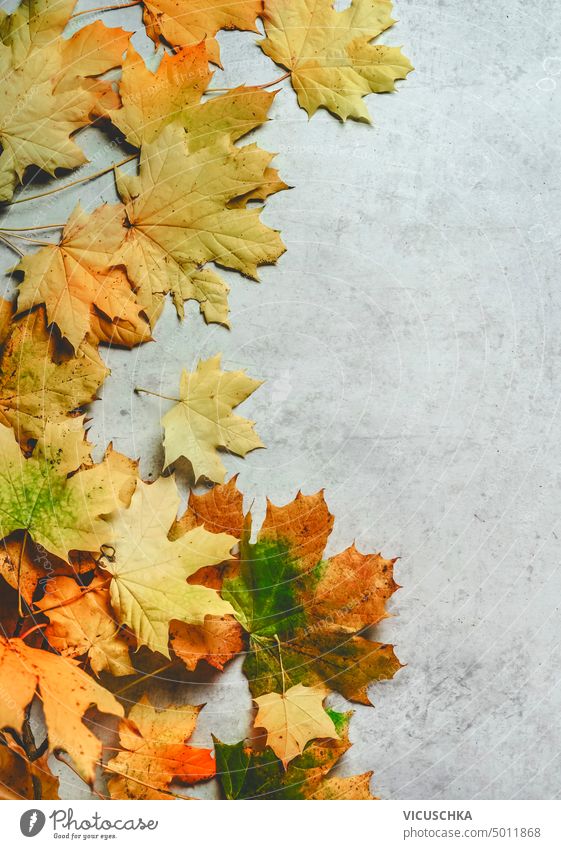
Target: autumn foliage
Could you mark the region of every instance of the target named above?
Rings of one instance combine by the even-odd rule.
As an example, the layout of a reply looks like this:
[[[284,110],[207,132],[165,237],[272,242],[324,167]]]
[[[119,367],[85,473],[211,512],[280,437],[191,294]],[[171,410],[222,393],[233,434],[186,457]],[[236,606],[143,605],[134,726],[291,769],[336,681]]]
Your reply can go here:
[[[369,704],[372,683],[392,678],[401,666],[391,645],[377,642],[370,630],[388,615],[386,605],[396,588],[392,560],[351,547],[333,557],[324,554],[333,523],[323,492],[302,495],[281,508],[268,502],[264,523],[256,529],[233,477],[226,482],[225,451],[242,457],[263,446],[253,422],[234,412],[262,383],[243,371],[223,370],[219,353],[177,375],[177,390],[161,422],[164,457],[160,478],[142,481],[137,462],[109,447],[101,459],[88,441],[86,411],[110,373],[103,361],[103,347],[132,348],[152,341],[152,332],[168,295],[183,320],[185,301],[196,300],[205,322],[229,326],[228,290],[221,267],[257,280],[260,266],[275,263],[286,249],[279,233],[260,218],[266,198],[288,188],[273,165],[274,155],[243,138],[267,121],[277,91],[248,85],[212,92],[212,66],[221,66],[218,32],[230,29],[266,33],[259,46],[290,78],[300,105],[312,116],[321,106],[341,119],[369,120],[364,95],[392,90],[413,68],[399,49],[372,42],[393,24],[390,0],[357,0],[340,13],[326,0],[264,1],[214,5],[206,0],[142,0],[147,36],[165,48],[159,68],[150,71],[123,31],[96,21],[64,37],[76,0],[24,0],[12,15],[0,11],[0,56],[3,108],[0,120],[0,199],[7,207],[37,169],[54,177],[87,161],[77,131],[95,122],[132,152],[113,172],[119,203],[73,209],[57,240],[23,252],[11,231],[0,226],[0,239],[20,256],[12,269],[17,285],[15,297],[0,301],[0,791],[2,798],[58,799],[57,758],[103,799],[188,799],[192,785],[215,778],[226,799],[371,799],[370,773],[346,778],[332,772],[349,746],[350,713],[331,709],[333,692],[354,703]],[[195,677],[218,675],[237,657],[255,705],[247,718],[248,739],[203,746],[191,742],[203,706],[185,704],[181,686]],[[165,705],[153,692],[162,669],[175,686]],[[186,508],[180,509],[186,479],[191,488]],[[151,387],[130,387],[131,392],[156,394]],[[213,486],[202,494],[193,490],[200,481]]]

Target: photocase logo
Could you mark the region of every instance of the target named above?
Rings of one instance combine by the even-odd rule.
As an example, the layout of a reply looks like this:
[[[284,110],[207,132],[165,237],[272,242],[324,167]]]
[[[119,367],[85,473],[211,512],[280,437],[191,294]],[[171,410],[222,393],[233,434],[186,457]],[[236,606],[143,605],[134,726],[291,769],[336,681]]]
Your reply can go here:
[[[33,809],[25,812],[20,819],[20,829],[23,835],[29,837],[33,837],[39,834],[45,825],[46,819],[45,814],[41,811],[37,809]]]

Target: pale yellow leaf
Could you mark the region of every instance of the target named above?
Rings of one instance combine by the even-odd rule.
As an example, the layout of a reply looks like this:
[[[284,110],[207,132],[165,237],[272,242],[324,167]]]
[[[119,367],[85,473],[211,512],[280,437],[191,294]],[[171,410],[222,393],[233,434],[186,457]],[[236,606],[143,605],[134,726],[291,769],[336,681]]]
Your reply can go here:
[[[267,743],[286,767],[289,762],[300,754],[310,740],[318,738],[331,738],[338,739],[339,735],[332,720],[323,708],[323,701],[328,691],[319,687],[309,687],[299,684],[292,687],[282,694],[270,693],[254,699],[258,709],[254,724],[256,728],[264,728],[267,732]]]
[[[264,52],[276,62],[289,70],[299,103],[312,116],[319,107],[326,108],[343,120],[349,117],[366,121],[371,119],[362,98],[369,93],[389,92],[395,90],[395,80],[404,79],[413,68],[400,49],[370,42],[395,23],[391,16],[392,0],[353,0],[349,6],[341,11],[336,11],[332,0],[293,0],[288,4],[282,0],[265,0],[263,18],[267,38],[259,43]]]
[[[191,530],[173,542],[168,539],[168,533],[176,518],[180,500],[174,477],[160,478],[151,485],[139,480],[129,508],[113,514],[111,521],[114,555],[102,559],[101,564],[112,576],[110,589],[112,606],[120,623],[129,625],[140,643],[168,657],[169,624],[171,619],[201,625],[207,615],[222,615],[233,612],[230,604],[222,600],[216,591],[210,588],[187,583],[187,579],[203,567],[220,563],[230,558],[230,551],[237,541],[227,534],[213,534],[200,527]]]
[[[180,402],[169,411],[162,420],[165,432],[164,443],[166,468],[180,457],[184,457],[191,463],[195,480],[203,477],[216,482],[223,483],[226,471],[216,449],[221,448],[243,457],[250,451],[264,446],[253,428],[253,422],[233,414],[232,409],[245,400],[260,386],[261,382],[248,377],[244,371],[223,372],[220,366],[221,354],[200,362],[195,372],[183,371],[180,384]]]

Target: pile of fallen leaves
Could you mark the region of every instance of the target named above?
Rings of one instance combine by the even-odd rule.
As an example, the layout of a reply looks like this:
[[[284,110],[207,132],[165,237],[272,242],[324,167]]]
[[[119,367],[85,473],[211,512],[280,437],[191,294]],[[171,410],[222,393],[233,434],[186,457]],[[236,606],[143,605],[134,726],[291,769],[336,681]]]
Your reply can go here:
[[[335,712],[325,701],[331,692],[366,705],[370,683],[391,678],[400,667],[392,646],[373,641],[368,630],[387,616],[385,604],[396,588],[391,561],[350,548],[335,557],[323,557],[333,521],[321,492],[280,507],[269,504],[263,526],[255,533],[234,478],[225,484],[224,450],[242,456],[262,445],[252,423],[233,411],[261,385],[242,371],[222,371],[220,353],[179,376],[177,396],[162,421],[165,459],[161,477],[150,483],[141,480],[137,463],[109,447],[100,463],[94,461],[85,426],[85,410],[109,375],[99,346],[133,347],[148,342],[168,293],[182,318],[185,300],[197,300],[205,320],[228,326],[228,287],[216,268],[223,267],[256,279],[259,265],[275,262],[285,249],[278,232],[262,223],[259,210],[269,196],[287,188],[272,165],[273,154],[239,140],[265,122],[277,92],[248,85],[212,93],[210,64],[221,64],[216,34],[223,29],[255,30],[261,17],[266,35],[259,45],[290,77],[300,104],[311,115],[321,106],[341,118],[369,119],[362,97],[371,92],[390,91],[412,68],[399,49],[371,42],[392,24],[390,0],[354,0],[348,9],[335,12],[329,0],[270,0],[216,5],[208,1],[142,0],[146,33],[166,51],[155,74],[129,44],[130,34],[94,21],[67,39],[63,34],[76,0],[25,0],[13,14],[0,13],[3,112],[0,118],[0,201],[11,204],[15,190],[38,171],[53,175],[87,161],[75,134],[93,122],[120,137],[139,164],[135,175],[114,167],[119,203],[72,211],[59,240],[24,254],[17,240],[36,241],[0,225],[0,239],[18,254],[16,299],[0,302],[0,785],[3,798],[58,799],[53,757],[63,762],[103,798],[160,799],[187,798],[181,787],[217,777],[225,798],[370,799],[369,774],[342,778],[334,769],[349,746],[349,713]],[[247,741],[231,743],[214,740],[214,752],[189,743],[202,707],[182,703],[181,684],[221,670],[239,655],[255,706]],[[163,665],[175,682],[175,702],[164,707],[151,702],[150,687]],[[192,489],[183,515],[176,475],[187,467],[191,484],[215,484],[202,495]],[[124,693],[135,687],[133,703]]]

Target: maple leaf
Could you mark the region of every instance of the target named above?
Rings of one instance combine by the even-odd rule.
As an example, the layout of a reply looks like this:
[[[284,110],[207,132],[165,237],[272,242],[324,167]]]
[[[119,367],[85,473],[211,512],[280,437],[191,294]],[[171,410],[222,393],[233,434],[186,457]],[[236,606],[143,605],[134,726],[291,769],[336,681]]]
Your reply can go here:
[[[239,576],[224,582],[222,595],[232,603],[239,621],[249,633],[249,651],[244,666],[253,698],[300,683],[307,686],[321,684],[339,692],[349,699],[368,705],[367,689],[371,682],[393,677],[400,666],[391,646],[371,641],[357,633],[380,620],[384,606],[373,599],[378,592],[384,601],[397,588],[391,577],[392,562],[375,555],[373,565],[364,566],[364,556],[352,549],[336,558],[322,561],[322,553],[333,522],[321,492],[313,496],[298,495],[294,502],[281,508],[268,503],[266,518],[255,544],[249,542],[250,528],[241,540]],[[325,590],[340,576],[342,568],[345,575],[346,598],[342,607],[338,595],[332,600]],[[357,556],[360,569],[351,577],[357,565]],[[349,565],[349,574],[343,567]]]
[[[151,339],[150,326],[137,302],[129,280],[122,268],[111,267],[112,258],[122,241],[124,218],[122,205],[111,206],[104,204],[90,214],[85,213],[78,204],[64,228],[60,244],[43,247],[38,252],[23,257],[16,269],[25,276],[19,288],[18,309],[20,313],[44,303],[49,323],[55,324],[64,338],[77,350],[87,337],[131,347]],[[107,340],[107,331],[102,331],[103,322],[111,324],[111,338]]]
[[[290,761],[302,753],[307,743],[314,738],[336,738],[338,735],[333,721],[323,707],[323,701],[329,690],[318,687],[309,688],[299,684],[282,693],[269,693],[254,699],[258,709],[254,724],[256,728],[264,728],[267,733],[267,744],[281,761],[285,769]]]
[[[118,496],[111,486],[111,471],[107,460],[85,469],[78,469],[90,454],[83,437],[82,420],[78,419],[68,423],[46,423],[44,434],[29,458],[23,456],[12,431],[0,423],[0,539],[18,530],[26,531],[33,540],[61,559],[70,562],[69,554],[71,550],[97,552],[105,544],[110,542],[110,527],[102,517],[120,506]]]
[[[212,588],[187,583],[187,578],[205,566],[219,563],[230,558],[230,550],[237,542],[227,534],[211,534],[202,527],[196,528],[174,541],[168,540],[168,533],[177,515],[180,499],[173,477],[157,479],[152,485],[139,481],[129,507],[114,514],[111,521],[112,543],[116,554],[110,560],[106,556],[100,565],[111,574],[111,602],[120,623],[129,625],[140,643],[169,657],[168,642],[169,624],[172,619],[197,625],[204,624],[206,615],[221,615],[233,612],[230,604],[222,600]]]
[[[351,713],[344,714],[327,710],[337,733],[336,738],[314,740],[306,746],[302,754],[291,761],[286,770],[280,759],[268,747],[262,751],[246,744],[242,741],[231,746],[215,739],[217,776],[227,799],[273,799],[296,800],[356,799],[373,800],[369,787],[371,772],[349,777],[331,777],[329,773],[349,748],[348,729]]]
[[[116,676],[130,675],[135,671],[130,661],[128,644],[119,633],[119,626],[115,621],[113,612],[110,606],[107,581],[97,574],[82,594],[76,581],[68,577],[57,577],[47,583],[44,596],[36,605],[50,623],[43,632],[51,647],[64,657],[79,657],[87,654],[91,668],[95,674],[105,670]]]
[[[108,113],[111,121],[123,134],[130,144],[139,147],[144,143],[153,141],[164,126],[177,120],[181,122],[183,114],[188,108],[199,103],[202,94],[206,89],[212,76],[209,70],[205,44],[201,43],[192,47],[182,49],[172,55],[164,54],[156,73],[150,72],[141,56],[130,46],[123,64],[122,76],[119,87],[121,107]]]
[[[96,565],[93,555],[86,552],[71,552],[68,563],[50,554],[41,546],[35,545],[28,535],[19,531],[0,542],[0,574],[11,587],[17,590],[30,608],[38,585],[44,586],[46,576],[53,578],[59,576],[76,577],[86,572],[92,572]],[[106,485],[115,495],[121,505],[125,507],[129,505],[138,477],[138,463],[115,451],[110,444],[103,458],[107,476]],[[87,467],[92,465],[88,443],[83,441],[82,419],[75,419],[69,424],[64,437],[69,452],[71,439],[75,440],[76,463],[84,463]]]
[[[10,698],[0,700],[0,728],[9,728],[21,733],[26,711],[37,691],[42,704],[48,736],[48,747],[50,752],[62,749],[72,757],[77,770],[86,782],[92,783],[95,773],[95,766],[101,756],[102,744],[81,721],[87,710],[94,705],[102,712],[119,716],[123,716],[123,709],[111,694],[80,669],[76,661],[28,646],[20,639],[7,639],[0,636],[0,688],[10,694]]]
[[[182,457],[186,458],[192,466],[195,482],[203,477],[216,482],[223,482],[226,471],[216,450],[221,448],[243,457],[250,451],[264,446],[253,429],[253,422],[233,414],[232,410],[250,396],[263,383],[247,376],[244,371],[224,372],[220,369],[221,357],[219,353],[205,361],[200,360],[195,372],[182,371],[179,395],[181,401],[168,411],[161,421],[165,432],[164,443],[165,455],[164,466],[168,467]]]
[[[18,439],[25,447],[29,439],[39,439],[43,433],[46,421],[63,422],[69,415],[78,411],[97,398],[96,394],[109,372],[99,357],[96,347],[89,341],[84,341],[74,356],[57,342],[56,335],[48,330],[44,308],[40,307],[28,315],[12,321],[11,330],[1,350],[0,357],[0,423],[14,428]]]
[[[24,0],[12,16],[2,12],[0,19],[0,96],[4,105],[0,122],[0,201],[10,200],[17,182],[23,180],[26,169],[33,164],[53,176],[58,168],[71,169],[87,161],[83,152],[70,136],[91,121],[101,100],[108,98],[109,84],[90,79],[120,64],[130,34],[120,30],[108,30],[100,21],[84,29],[67,41],[60,37],[75,5],[74,0],[62,0],[54,10],[51,0]]]
[[[119,89],[121,101],[120,108],[108,112],[111,121],[123,134],[128,142],[137,147],[154,140],[165,125],[176,122],[182,125],[187,132],[186,142],[189,151],[193,153],[203,147],[213,146],[222,136],[227,136],[234,142],[265,122],[272,103],[278,91],[269,92],[261,88],[241,86],[201,102],[212,75],[208,68],[206,45],[202,43],[181,49],[172,55],[165,53],[157,70],[152,72],[131,45],[124,61]],[[252,199],[263,199],[270,194],[287,187],[279,178],[275,168],[265,172],[263,188],[253,190]]]
[[[349,117],[366,121],[371,119],[361,98],[370,93],[392,92],[395,88],[395,80],[404,79],[413,68],[400,49],[378,44],[371,44],[372,40],[396,23],[391,17],[392,3],[388,0],[355,0],[343,11],[335,11],[332,0],[296,0],[289,5],[281,0],[265,0],[263,19],[267,38],[259,43],[263,51],[278,64],[289,70],[300,106],[311,116],[322,106],[344,121]]]
[[[185,784],[193,784],[213,777],[215,773],[215,763],[210,750],[185,745],[185,741],[193,734],[201,707],[186,705],[172,705],[163,710],[156,709],[145,694],[132,708],[127,719],[120,723],[120,743],[123,750],[108,762],[107,770],[114,773],[107,783],[112,799],[170,799],[174,797],[167,791],[172,781],[179,781]]]
[[[256,25],[256,19],[262,12],[262,0],[246,0],[242,3],[232,0],[218,4],[209,0],[190,0],[188,6],[180,0],[143,0],[144,8],[144,21],[148,35],[157,44],[160,38],[174,47],[182,47],[200,42],[205,38],[210,60],[214,63],[220,65],[220,52],[218,43],[214,37],[220,29],[258,32]]]
[[[177,122],[164,127],[154,141],[142,145],[139,176],[117,174],[117,188],[125,206],[127,225],[124,243],[114,258],[114,263],[124,265],[137,292],[137,298],[152,323],[161,311],[165,295],[171,291],[178,314],[182,317],[184,300],[197,299],[205,319],[227,323],[227,286],[215,272],[200,267],[211,261],[256,279],[258,264],[275,262],[285,249],[277,232],[260,223],[258,210],[228,209],[228,202],[260,187],[272,156],[253,145],[238,149],[224,135],[213,145],[189,154],[184,130]]]

